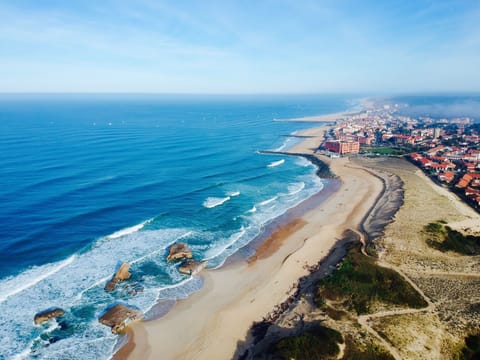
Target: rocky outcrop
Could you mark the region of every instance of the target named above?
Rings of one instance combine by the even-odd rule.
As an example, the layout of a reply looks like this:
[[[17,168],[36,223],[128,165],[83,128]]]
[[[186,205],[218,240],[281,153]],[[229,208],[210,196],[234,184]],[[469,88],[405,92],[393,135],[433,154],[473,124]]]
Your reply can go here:
[[[192,257],[192,253],[187,244],[181,243],[176,243],[172,245],[171,245],[169,249],[169,253],[167,257],[168,262],[181,259],[191,259]]]
[[[129,264],[124,262],[121,265],[113,277],[106,285],[104,289],[107,291],[112,291],[115,289],[117,282],[120,282],[128,279],[131,277],[131,273],[129,272],[130,266]]]
[[[179,267],[179,272],[185,274],[190,275],[194,275],[200,272],[206,267],[207,263],[207,261],[201,261],[189,260],[185,262]]]
[[[133,321],[142,319],[143,315],[142,315],[141,311],[138,310],[123,304],[116,304],[110,308],[99,318],[99,322],[104,325],[109,326],[114,334],[120,333],[124,330],[127,325]]]
[[[64,310],[60,308],[51,308],[37,313],[34,317],[34,323],[36,324],[40,324],[53,318],[56,318],[61,316],[64,314]]]
[[[144,287],[140,284],[136,283],[136,284],[123,285],[123,290],[127,292],[128,295],[133,296],[134,296],[144,291]]]

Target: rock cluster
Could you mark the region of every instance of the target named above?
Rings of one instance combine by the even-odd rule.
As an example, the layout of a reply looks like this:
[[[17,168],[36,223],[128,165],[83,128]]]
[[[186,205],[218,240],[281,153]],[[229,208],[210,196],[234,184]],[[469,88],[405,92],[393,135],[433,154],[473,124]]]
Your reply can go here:
[[[143,315],[141,311],[126,305],[118,303],[108,308],[102,316],[98,319],[100,323],[110,327],[114,334],[124,331],[125,327],[132,321],[142,319]],[[181,243],[176,243],[170,246],[168,255],[166,259],[168,262],[178,260],[186,260],[179,266],[178,271],[183,274],[192,275],[198,274],[206,267],[207,261],[200,261],[192,260],[192,253],[187,244]],[[103,288],[107,291],[113,291],[118,283],[131,278],[130,268],[130,264],[123,262],[110,280]],[[35,324],[39,324],[53,318],[64,315],[64,310],[57,308],[53,308],[37,313],[34,318]],[[143,291],[143,287],[139,284],[127,284],[122,288],[130,295],[135,295],[139,292]]]
[[[56,318],[61,316],[64,314],[64,310],[60,308],[51,308],[37,313],[34,317],[34,323],[36,324],[40,324],[53,318]]]
[[[131,273],[129,272],[130,266],[129,264],[124,262],[121,265],[113,277],[106,285],[104,289],[107,291],[113,291],[115,288],[117,283],[128,279],[131,277]]]
[[[128,324],[133,321],[142,319],[142,312],[126,305],[120,304],[116,304],[105,312],[99,319],[99,322],[104,325],[111,327],[112,333],[116,334],[122,332]]]
[[[169,249],[169,253],[167,257],[168,262],[181,259],[191,259],[192,257],[192,253],[187,244],[181,243],[176,243],[172,245],[171,245]]]
[[[190,275],[194,275],[200,272],[206,267],[207,261],[201,261],[189,260],[185,262],[179,267],[179,272],[185,274]]]
[[[176,243],[171,245],[167,257],[168,262],[176,260],[192,259],[192,253],[187,244],[183,243]],[[180,265],[178,269],[180,273],[190,275],[194,275],[202,271],[206,266],[207,261],[186,260]]]

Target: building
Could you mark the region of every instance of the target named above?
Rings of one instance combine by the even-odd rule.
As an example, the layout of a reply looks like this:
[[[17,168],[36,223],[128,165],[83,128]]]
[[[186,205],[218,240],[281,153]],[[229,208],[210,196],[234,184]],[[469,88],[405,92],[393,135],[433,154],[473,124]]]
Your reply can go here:
[[[337,140],[335,141],[329,141],[325,142],[325,146],[326,150],[340,154],[340,155],[352,153],[358,153],[360,149],[360,145],[358,141],[341,141]]]
[[[438,180],[441,181],[448,183],[451,183],[454,179],[455,175],[452,171],[449,171],[442,173],[438,175]]]

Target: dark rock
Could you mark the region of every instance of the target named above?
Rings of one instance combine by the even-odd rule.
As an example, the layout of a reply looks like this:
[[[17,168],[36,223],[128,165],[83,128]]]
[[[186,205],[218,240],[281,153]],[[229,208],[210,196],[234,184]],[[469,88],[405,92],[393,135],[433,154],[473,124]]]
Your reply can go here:
[[[56,318],[63,315],[64,314],[64,310],[60,308],[52,308],[44,310],[38,313],[34,316],[34,323],[36,324],[40,324],[53,318]]]
[[[138,284],[126,285],[122,288],[128,293],[126,294],[133,296],[141,292],[143,292],[144,288],[143,286],[137,283]]]
[[[117,282],[123,281],[128,279],[131,277],[131,273],[129,272],[130,266],[128,263],[122,263],[121,265],[113,277],[106,285],[104,289],[107,291],[112,291],[115,289]]]
[[[192,257],[192,253],[187,244],[181,243],[176,243],[172,245],[171,245],[169,249],[169,253],[167,257],[168,262],[181,259],[191,259]]]
[[[194,275],[200,272],[206,267],[207,263],[207,261],[201,261],[189,260],[185,262],[179,267],[179,272],[185,274],[190,275]]]
[[[133,321],[142,319],[143,315],[140,311],[131,307],[121,304],[117,304],[110,308],[99,318],[99,322],[104,325],[111,327],[112,333],[116,334],[122,332],[129,323]]]

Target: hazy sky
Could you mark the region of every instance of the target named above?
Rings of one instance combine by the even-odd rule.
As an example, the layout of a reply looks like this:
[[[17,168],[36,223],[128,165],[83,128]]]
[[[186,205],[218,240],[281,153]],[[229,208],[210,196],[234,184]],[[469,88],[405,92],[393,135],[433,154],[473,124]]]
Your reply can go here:
[[[343,1],[303,0],[164,0],[120,1],[0,0],[0,92],[156,92],[179,93],[250,93],[365,92],[480,91],[480,0],[400,0],[396,1],[362,0]]]

